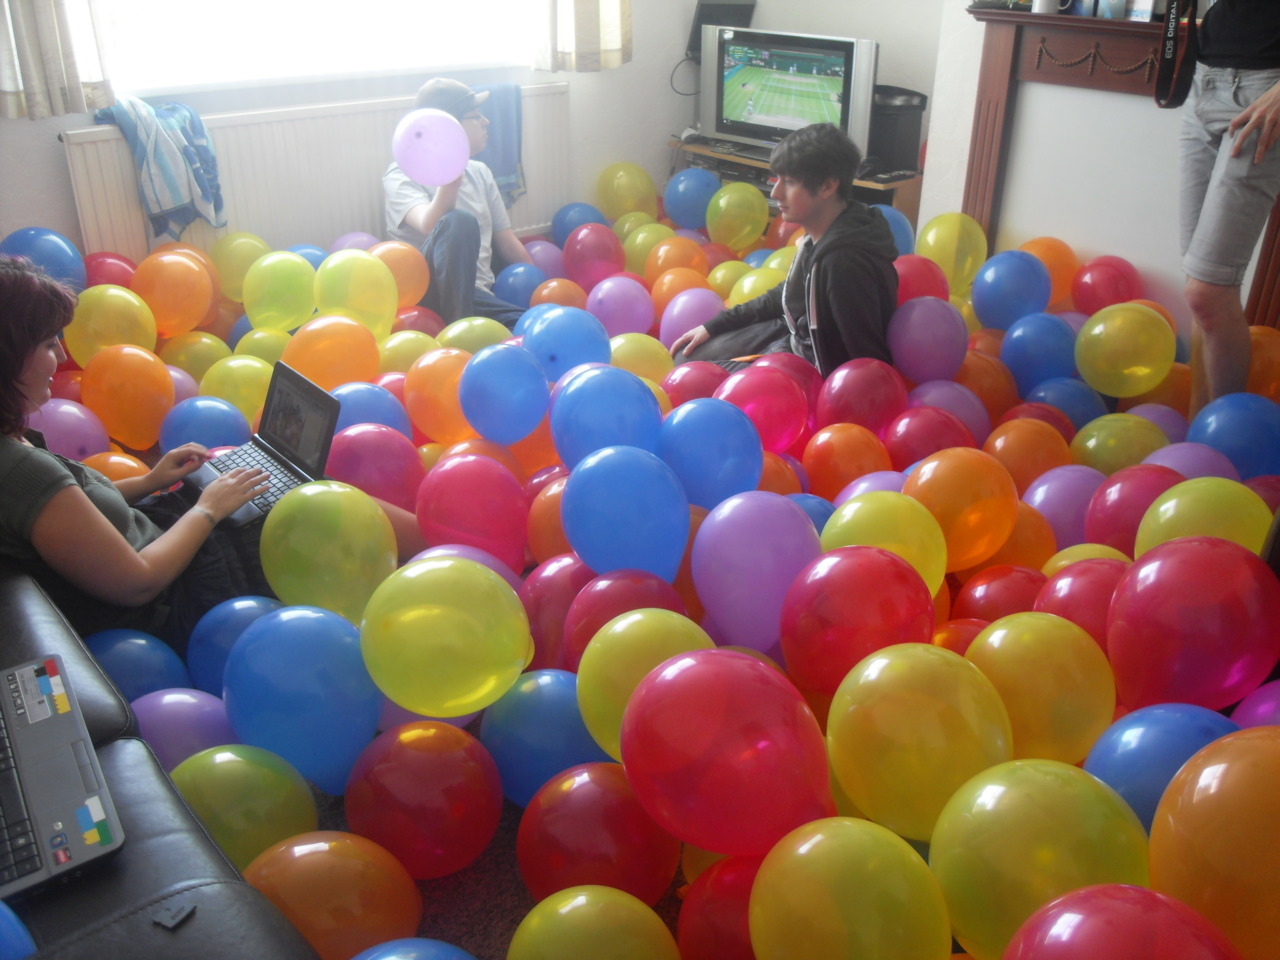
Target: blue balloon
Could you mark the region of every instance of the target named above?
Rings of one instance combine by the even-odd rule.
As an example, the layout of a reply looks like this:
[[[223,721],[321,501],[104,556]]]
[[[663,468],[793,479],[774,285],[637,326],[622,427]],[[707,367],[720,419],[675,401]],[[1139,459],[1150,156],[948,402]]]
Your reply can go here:
[[[562,494],[561,513],[564,532],[575,553],[596,575],[619,569],[642,569],[670,582],[674,580],[685,552],[690,522],[688,501],[675,473],[653,453],[629,446],[613,446],[594,452],[572,469]]]
[[[494,295],[500,299],[521,307],[528,307],[532,296],[540,284],[548,279],[546,273],[537,266],[527,263],[513,263],[503,268],[496,277],[492,291]]]
[[[400,432],[412,441],[413,437],[411,421],[403,405],[397,397],[384,387],[371,383],[356,381],[337,386],[329,392],[340,401],[340,411],[334,431],[336,433],[348,427],[363,423],[373,423],[387,426]]]
[[[17,257],[23,257],[42,267],[47,274],[77,292],[84,289],[87,276],[83,255],[68,238],[52,230],[36,227],[18,229],[0,240],[0,254]]]
[[[817,495],[806,493],[788,494],[788,498],[798,503],[809,517],[819,534],[835,510],[835,506],[829,501]]]
[[[706,226],[706,212],[711,199],[721,187],[720,178],[710,170],[694,167],[689,167],[675,174],[668,182],[664,190],[663,200],[665,213],[679,227],[687,229],[700,229]]]
[[[301,256],[314,268],[318,269],[329,254],[326,250],[317,246],[308,244],[299,244],[287,248],[289,252],[295,253]]]
[[[246,314],[242,314],[240,318],[234,323],[227,335],[227,344],[233,351],[242,337],[253,329],[253,327]]]
[[[1026,396],[1037,386],[1046,380],[1062,377],[1071,377],[1076,373],[1074,353],[1075,333],[1065,320],[1051,313],[1037,312],[1018,319],[1009,327],[1001,341],[1000,359],[1014,376],[1020,396]]]
[[[752,252],[743,257],[743,261],[754,269],[762,267],[765,261],[776,251],[771,249],[759,249]]]
[[[513,327],[513,335],[522,337],[527,328],[544,316],[555,312],[561,305],[550,303],[542,303],[527,308]]]
[[[353,957],[352,960],[477,960],[474,956],[462,949],[439,940],[420,938],[405,938],[386,942],[366,949]]]
[[[974,312],[984,326],[1006,330],[1017,320],[1029,314],[1044,311],[1048,304],[1051,293],[1051,281],[1048,269],[1041,260],[1026,251],[1012,250],[999,253],[987,260],[979,269],[973,281],[971,297]]]
[[[609,334],[597,318],[584,309],[569,306],[545,305],[550,308],[531,317],[534,307],[521,320],[524,324],[522,345],[539,361],[548,381],[555,383],[565,372],[580,364],[594,362],[609,363],[612,355]]]
[[[233,646],[246,627],[265,614],[280,609],[285,605],[275,598],[248,595],[221,602],[205,613],[195,625],[189,638],[186,659],[192,681],[197,689],[221,697],[223,692],[225,663]]]
[[[223,697],[232,727],[243,743],[269,750],[291,763],[303,776],[329,795],[341,795],[357,757],[375,736],[384,698],[370,677],[361,656],[359,630],[342,616],[314,606],[287,606],[260,617],[244,629],[228,656],[225,668]]]
[[[148,693],[171,688],[191,688],[191,678],[179,654],[157,637],[145,632],[128,628],[115,628],[96,632],[84,638],[85,645],[125,698],[130,702]]]
[[[652,392],[638,376],[618,367],[602,365],[577,374],[558,387],[550,408],[550,430],[554,446],[563,464],[571,469],[591,453],[609,446],[635,447],[654,453],[658,452],[662,418],[661,410]]]
[[[541,365],[529,351],[513,344],[502,343],[484,347],[468,360],[459,379],[459,399],[462,411],[470,424],[484,438],[503,445],[513,444],[531,434],[542,421],[550,403],[550,389]]]
[[[556,246],[563,248],[568,236],[578,227],[588,223],[599,223],[608,225],[609,221],[598,208],[583,202],[574,202],[562,206],[552,217],[552,238]]]
[[[7,903],[0,901],[0,960],[24,960],[37,952],[37,948],[26,926]]]
[[[910,221],[902,212],[890,206],[882,204],[876,204],[871,206],[880,212],[887,222],[891,231],[895,245],[900,255],[915,254],[915,240],[914,231]]]
[[[1186,440],[1210,446],[1226,456],[1237,469],[1243,482],[1257,476],[1280,474],[1280,406],[1268,398],[1253,393],[1235,393],[1219,397],[1204,406],[1189,424]]]
[[[612,761],[587,731],[578,707],[576,674],[559,669],[543,669],[522,674],[510,690],[485,710],[480,726],[479,739],[492,756],[500,772],[504,795],[512,802],[524,808],[547,780],[569,768],[583,763]]]
[[[679,405],[661,422],[658,453],[680,480],[690,502],[709,510],[729,496],[757,488],[763,471],[763,449],[758,430],[743,410],[727,401],[715,398],[695,398]]]
[[[1049,404],[1064,413],[1077,429],[1108,412],[1104,399],[1083,381],[1072,377],[1056,377],[1041,382],[1023,397],[1025,401]]]
[[[233,404],[219,397],[198,395],[179,402],[170,409],[161,423],[159,443],[161,451],[167,451],[188,442],[197,442],[208,448],[227,446],[234,447],[247,442],[251,435],[251,428],[243,413]]]
[[[1212,741],[1240,729],[1236,723],[1218,713],[1203,707],[1184,703],[1166,703],[1140,708],[1117,720],[1096,741],[1084,763],[1084,769],[1116,790],[1136,813],[1149,832],[1157,806],[1166,788],[1176,773],[1191,756]]]

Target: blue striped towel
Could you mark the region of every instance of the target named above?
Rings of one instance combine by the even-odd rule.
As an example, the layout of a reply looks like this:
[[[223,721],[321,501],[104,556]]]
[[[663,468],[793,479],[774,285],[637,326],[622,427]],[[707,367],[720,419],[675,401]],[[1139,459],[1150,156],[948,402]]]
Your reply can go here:
[[[478,92],[487,90],[491,95],[479,109],[490,121],[488,142],[484,150],[474,158],[485,163],[493,173],[505,205],[509,208],[513,203],[527,192],[522,163],[522,93],[520,85],[515,82],[473,87]]]
[[[221,214],[223,206],[213,145],[199,116],[184,104],[170,103],[155,107],[136,98],[122,97],[113,107],[97,110],[94,116],[96,124],[117,124],[131,149],[138,170],[139,192],[143,208],[150,220],[153,236],[179,238],[185,228],[199,216],[215,227],[226,226]]]

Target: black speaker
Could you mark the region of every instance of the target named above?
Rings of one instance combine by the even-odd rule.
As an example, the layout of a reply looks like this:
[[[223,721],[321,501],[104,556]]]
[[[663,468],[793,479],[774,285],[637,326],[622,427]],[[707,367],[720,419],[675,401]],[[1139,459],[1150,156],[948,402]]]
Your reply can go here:
[[[704,25],[711,25],[749,27],[754,10],[756,0],[698,0],[688,41],[686,55],[698,63],[701,59],[702,29]]]

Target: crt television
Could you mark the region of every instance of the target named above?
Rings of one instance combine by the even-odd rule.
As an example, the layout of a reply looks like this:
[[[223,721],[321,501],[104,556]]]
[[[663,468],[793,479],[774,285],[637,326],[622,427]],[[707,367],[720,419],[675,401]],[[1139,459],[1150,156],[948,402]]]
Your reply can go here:
[[[720,25],[703,26],[699,113],[701,136],[743,145],[734,152],[766,159],[773,146],[791,131],[812,123],[830,122],[841,128],[866,154],[876,79],[878,48],[876,41],[767,31]]]

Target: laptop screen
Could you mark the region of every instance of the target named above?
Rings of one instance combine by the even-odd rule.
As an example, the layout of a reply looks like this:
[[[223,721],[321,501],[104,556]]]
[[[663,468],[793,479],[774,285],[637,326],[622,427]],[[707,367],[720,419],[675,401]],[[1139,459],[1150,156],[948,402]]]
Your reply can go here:
[[[332,438],[332,432],[340,404],[337,399],[283,363],[276,363],[259,425],[259,436],[287,459],[304,468],[311,477],[320,478],[323,474]]]

